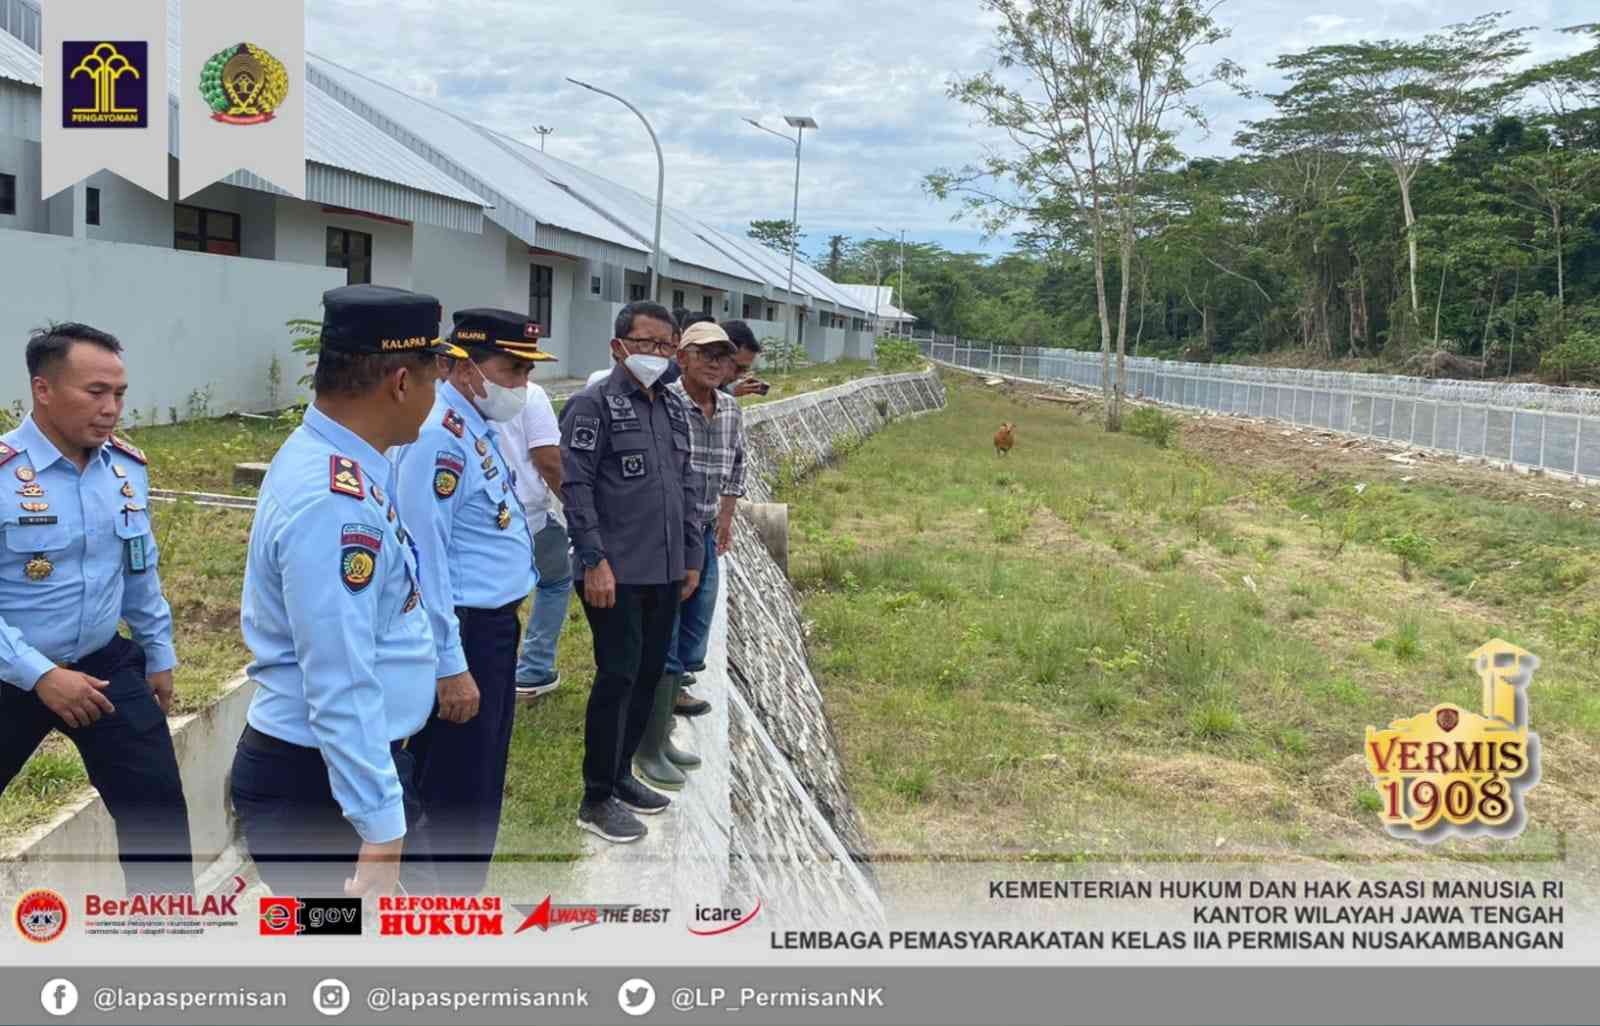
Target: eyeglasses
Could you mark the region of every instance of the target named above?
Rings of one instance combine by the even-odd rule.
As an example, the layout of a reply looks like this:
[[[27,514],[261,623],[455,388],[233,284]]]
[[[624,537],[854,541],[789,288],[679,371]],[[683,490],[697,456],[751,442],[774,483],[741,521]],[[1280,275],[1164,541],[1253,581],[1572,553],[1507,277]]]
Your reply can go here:
[[[736,364],[734,354],[730,352],[724,352],[712,354],[701,348],[699,351],[700,358],[709,363],[716,365],[725,364],[732,365]]]
[[[624,337],[619,340],[637,347],[646,347],[653,350],[659,354],[669,355],[675,352],[677,348],[676,344],[669,340],[661,340],[649,338]]]

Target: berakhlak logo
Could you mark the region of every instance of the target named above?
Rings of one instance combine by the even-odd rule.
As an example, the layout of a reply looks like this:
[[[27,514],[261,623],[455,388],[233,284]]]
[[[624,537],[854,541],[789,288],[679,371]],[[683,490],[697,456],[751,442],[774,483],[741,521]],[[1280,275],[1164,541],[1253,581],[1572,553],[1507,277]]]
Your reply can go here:
[[[1430,843],[1452,836],[1486,835],[1509,839],[1521,833],[1526,823],[1525,794],[1540,778],[1540,740],[1529,728],[1526,690],[1540,661],[1534,655],[1497,638],[1469,654],[1482,681],[1481,714],[1446,702],[1419,715],[1394,721],[1385,729],[1366,728],[1365,759],[1382,801],[1379,814],[1391,836]]]
[[[64,41],[62,45],[62,124],[64,128],[147,128],[149,123],[149,80],[148,43],[143,41]]]
[[[203,68],[199,85],[201,94],[212,111],[212,120],[237,125],[254,125],[273,120],[275,111],[288,95],[289,78],[286,66],[265,49],[249,43],[240,43],[213,54]]]
[[[19,932],[28,940],[35,943],[47,943],[55,940],[63,934],[67,926],[68,914],[66,902],[59,893],[48,889],[35,889],[27,892],[19,898],[14,910],[14,922]]]

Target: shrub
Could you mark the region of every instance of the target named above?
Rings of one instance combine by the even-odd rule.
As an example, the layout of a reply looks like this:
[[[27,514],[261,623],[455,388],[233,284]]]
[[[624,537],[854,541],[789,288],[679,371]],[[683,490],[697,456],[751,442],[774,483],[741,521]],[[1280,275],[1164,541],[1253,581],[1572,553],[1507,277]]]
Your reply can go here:
[[[784,373],[790,372],[809,363],[803,342],[792,339],[787,340],[769,337],[761,339],[762,349],[761,359],[764,366],[771,367],[775,372]]]
[[[306,373],[299,378],[298,383],[302,388],[310,388],[314,379],[315,368],[321,347],[321,320],[295,319],[285,322],[292,336],[291,347],[295,352],[307,354]]]
[[[1128,433],[1151,440],[1158,448],[1171,448],[1179,436],[1181,424],[1177,418],[1152,406],[1142,406],[1137,408],[1124,420],[1123,427]]]
[[[915,342],[907,339],[881,338],[876,342],[875,349],[876,361],[880,369],[891,371],[910,369],[921,363],[921,354]]]

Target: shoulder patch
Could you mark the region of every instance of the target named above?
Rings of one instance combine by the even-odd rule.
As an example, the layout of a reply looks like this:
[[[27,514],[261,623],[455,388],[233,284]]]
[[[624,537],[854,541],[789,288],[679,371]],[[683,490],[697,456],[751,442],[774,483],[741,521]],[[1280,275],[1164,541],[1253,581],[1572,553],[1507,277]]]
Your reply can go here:
[[[113,435],[110,439],[110,444],[114,447],[142,465],[148,465],[148,460],[144,453],[138,448],[125,440]]]
[[[444,428],[459,438],[464,437],[465,425],[464,420],[452,409],[447,409],[442,422]]]
[[[16,449],[3,442],[0,442],[0,465],[1,467],[19,454],[19,450]]]
[[[353,460],[336,454],[330,456],[330,491],[365,500],[365,487],[359,465]]]
[[[601,423],[600,418],[580,414],[574,416],[574,425],[571,436],[571,446],[574,450],[589,451],[596,451]]]
[[[353,594],[361,593],[371,582],[376,569],[376,558],[382,546],[383,533],[377,526],[358,524],[344,524],[341,531],[340,573],[342,582],[348,591]]]

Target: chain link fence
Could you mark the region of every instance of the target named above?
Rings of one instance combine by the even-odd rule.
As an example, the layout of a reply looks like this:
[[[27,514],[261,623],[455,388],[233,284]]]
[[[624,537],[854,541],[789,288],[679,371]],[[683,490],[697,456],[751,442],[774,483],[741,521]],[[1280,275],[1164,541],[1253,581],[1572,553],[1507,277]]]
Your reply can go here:
[[[1190,363],[1130,357],[1127,362],[1128,395],[1182,408],[1248,416],[1561,473],[1600,479],[1600,391],[1528,384]],[[940,336],[916,340],[925,357],[972,370],[1101,390],[1101,354],[1083,351],[990,345]]]

